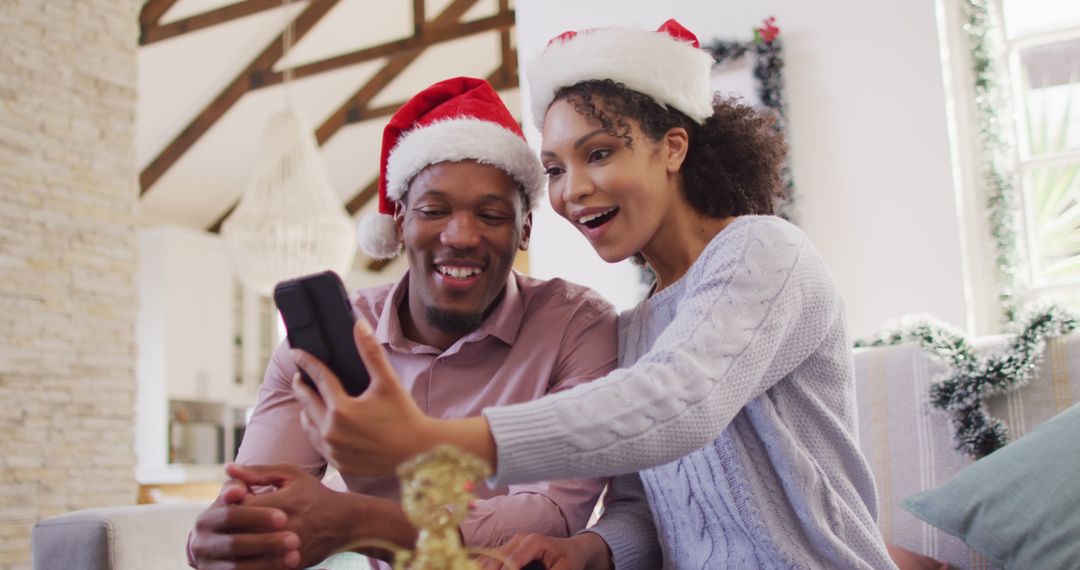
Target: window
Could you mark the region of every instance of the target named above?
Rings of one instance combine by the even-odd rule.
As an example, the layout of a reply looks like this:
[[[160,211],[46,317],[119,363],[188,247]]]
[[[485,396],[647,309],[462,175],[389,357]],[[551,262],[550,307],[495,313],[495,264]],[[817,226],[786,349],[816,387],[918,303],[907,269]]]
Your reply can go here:
[[[1080,307],[1080,3],[1075,0],[1002,0],[1003,21],[1014,100],[1015,180],[1022,199],[1027,265],[1026,280],[1031,286],[1023,300],[1051,295],[1060,296],[1075,309]]]

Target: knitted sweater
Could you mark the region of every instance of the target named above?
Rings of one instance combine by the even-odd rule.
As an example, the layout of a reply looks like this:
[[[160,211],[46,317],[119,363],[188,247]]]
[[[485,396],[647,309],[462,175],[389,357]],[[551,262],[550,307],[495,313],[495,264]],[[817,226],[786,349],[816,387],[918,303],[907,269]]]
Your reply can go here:
[[[822,259],[800,230],[779,218],[748,216],[737,219],[713,239],[682,279],[652,296],[620,319],[620,369],[599,380],[532,402],[485,410],[498,449],[497,484],[640,472],[667,568],[894,568],[876,525],[876,497],[871,473],[856,443],[853,365],[846,335],[842,304]],[[645,532],[631,521],[633,507],[614,511],[609,532],[599,529],[612,548],[618,568],[645,567],[648,551],[632,534]]]

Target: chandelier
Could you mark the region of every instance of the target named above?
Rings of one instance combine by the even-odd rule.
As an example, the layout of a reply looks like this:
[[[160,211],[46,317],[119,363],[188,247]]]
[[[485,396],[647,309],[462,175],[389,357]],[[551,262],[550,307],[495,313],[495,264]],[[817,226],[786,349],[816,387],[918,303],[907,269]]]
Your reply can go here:
[[[270,295],[276,282],[329,269],[345,275],[352,264],[356,249],[356,229],[331,184],[317,151],[311,129],[292,105],[271,117],[258,155],[255,172],[237,207],[223,224],[221,232],[230,255],[235,272],[242,282],[264,295]]]
[[[282,87],[286,102],[285,109],[270,118],[257,157],[254,173],[235,210],[223,223],[221,232],[238,278],[252,289],[269,296],[279,281],[329,269],[345,276],[353,262],[356,249],[356,229],[353,221],[343,208],[340,197],[331,185],[315,143],[313,131],[292,103],[288,91],[293,69],[286,68]],[[283,34],[284,54],[292,44],[293,25],[290,21]]]

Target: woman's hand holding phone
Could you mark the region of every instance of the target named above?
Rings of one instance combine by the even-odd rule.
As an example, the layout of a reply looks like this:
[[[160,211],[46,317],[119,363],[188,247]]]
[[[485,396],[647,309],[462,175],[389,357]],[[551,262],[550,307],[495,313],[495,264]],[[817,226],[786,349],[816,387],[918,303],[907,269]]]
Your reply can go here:
[[[298,367],[309,375],[316,387],[317,391],[304,384],[299,373],[293,378],[293,392],[302,405],[301,423],[310,441],[334,467],[346,475],[392,475],[399,464],[416,455],[444,443],[455,445],[489,463],[494,470],[496,459],[495,445],[486,419],[482,416],[464,419],[446,420],[427,417],[403,388],[382,347],[374,337],[371,327],[363,318],[358,318],[353,329],[354,342],[370,376],[370,384],[364,393],[356,397],[349,396],[333,372],[321,362],[303,350],[293,349],[290,354]]]

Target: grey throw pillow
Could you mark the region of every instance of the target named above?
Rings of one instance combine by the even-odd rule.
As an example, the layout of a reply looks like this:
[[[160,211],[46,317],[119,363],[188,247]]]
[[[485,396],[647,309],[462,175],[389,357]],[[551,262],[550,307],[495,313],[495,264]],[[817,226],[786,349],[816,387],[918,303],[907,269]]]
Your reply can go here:
[[[904,504],[905,508],[930,524],[960,538],[996,565],[1005,568],[1080,568],[1080,404],[1076,404],[1050,419],[1030,433],[965,468],[943,486],[909,497]]]

